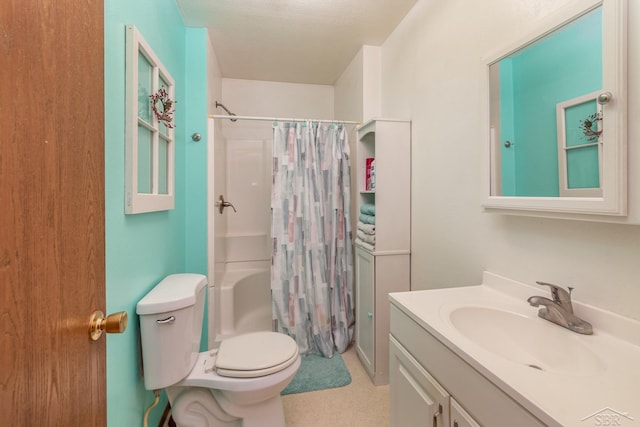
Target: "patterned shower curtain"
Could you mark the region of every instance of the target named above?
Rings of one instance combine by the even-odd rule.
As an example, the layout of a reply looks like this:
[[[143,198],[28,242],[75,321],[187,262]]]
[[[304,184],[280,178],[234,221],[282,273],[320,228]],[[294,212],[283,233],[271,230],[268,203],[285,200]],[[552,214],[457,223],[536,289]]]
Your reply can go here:
[[[351,242],[349,144],[345,125],[323,125],[316,123],[283,123],[274,125],[272,194],[271,198],[272,218],[271,224],[272,250],[271,278],[273,323],[275,331],[286,333],[295,339],[302,354],[318,353],[331,358],[335,347],[340,352],[345,351],[353,336],[354,322],[353,277],[353,256]]]

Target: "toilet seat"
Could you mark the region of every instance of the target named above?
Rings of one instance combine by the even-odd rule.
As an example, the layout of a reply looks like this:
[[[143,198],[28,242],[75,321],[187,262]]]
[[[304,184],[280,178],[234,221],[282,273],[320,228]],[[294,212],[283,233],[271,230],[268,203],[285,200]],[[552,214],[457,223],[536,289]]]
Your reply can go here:
[[[292,365],[298,359],[298,346],[292,338],[284,334],[272,332],[254,332],[226,339],[221,342],[215,361],[216,373],[221,376],[236,378],[254,378],[269,375],[283,370]]]

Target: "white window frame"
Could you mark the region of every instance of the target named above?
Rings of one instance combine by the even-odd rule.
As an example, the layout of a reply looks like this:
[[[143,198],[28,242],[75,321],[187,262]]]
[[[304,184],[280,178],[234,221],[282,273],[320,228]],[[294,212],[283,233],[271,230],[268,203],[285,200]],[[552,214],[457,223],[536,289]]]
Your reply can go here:
[[[598,97],[603,91],[597,91],[592,93],[577,97],[557,104],[556,107],[557,129],[558,162],[559,182],[559,193],[561,197],[602,197],[602,180],[603,146],[602,135],[598,136],[596,141],[574,146],[567,146],[567,138],[566,109],[591,101],[596,101],[597,113],[602,118],[603,110],[602,105],[597,102]],[[596,188],[569,188],[567,154],[569,150],[585,148],[591,146],[598,146],[598,168],[600,187]],[[597,130],[601,131],[601,122],[596,120]]]
[[[165,87],[170,99],[175,100],[175,84],[173,78],[134,25],[126,25],[126,94],[125,109],[126,113],[125,132],[126,136],[125,165],[125,214],[134,214],[175,209],[174,181],[175,153],[174,129],[162,126],[158,119],[151,113],[151,123],[138,115],[138,89],[139,85],[138,64],[139,54],[143,55],[150,64],[152,71],[152,81],[151,94],[157,93],[161,81],[165,81],[169,87]],[[138,139],[139,125],[145,128],[152,134],[151,161],[151,188],[149,193],[139,193],[138,172]],[[160,183],[160,162],[159,149],[161,141],[167,142],[166,159],[166,194],[159,193]]]

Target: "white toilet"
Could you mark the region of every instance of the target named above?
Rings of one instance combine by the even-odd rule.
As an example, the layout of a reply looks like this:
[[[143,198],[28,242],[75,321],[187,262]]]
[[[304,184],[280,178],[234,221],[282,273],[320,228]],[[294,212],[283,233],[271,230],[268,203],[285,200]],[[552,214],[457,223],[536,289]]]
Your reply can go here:
[[[137,303],[137,310],[140,320],[145,388],[150,390],[165,389],[171,404],[173,417],[179,427],[285,427],[284,413],[280,393],[294,377],[300,365],[297,343],[287,335],[271,332],[254,332],[225,339],[216,350],[199,353],[207,281],[205,276],[197,274],[175,274],[165,278]]]

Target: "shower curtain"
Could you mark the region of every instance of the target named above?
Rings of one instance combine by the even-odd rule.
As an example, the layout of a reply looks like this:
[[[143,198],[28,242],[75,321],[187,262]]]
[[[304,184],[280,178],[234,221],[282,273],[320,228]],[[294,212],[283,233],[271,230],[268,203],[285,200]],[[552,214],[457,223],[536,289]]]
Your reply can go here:
[[[353,256],[351,242],[349,144],[345,125],[322,125],[315,122],[274,124],[272,194],[271,200],[272,216],[271,223],[272,251],[271,280],[273,325],[275,331],[286,333],[295,339],[302,354],[317,353],[332,358],[334,348],[341,352],[345,351],[353,335],[354,323],[353,274]]]

